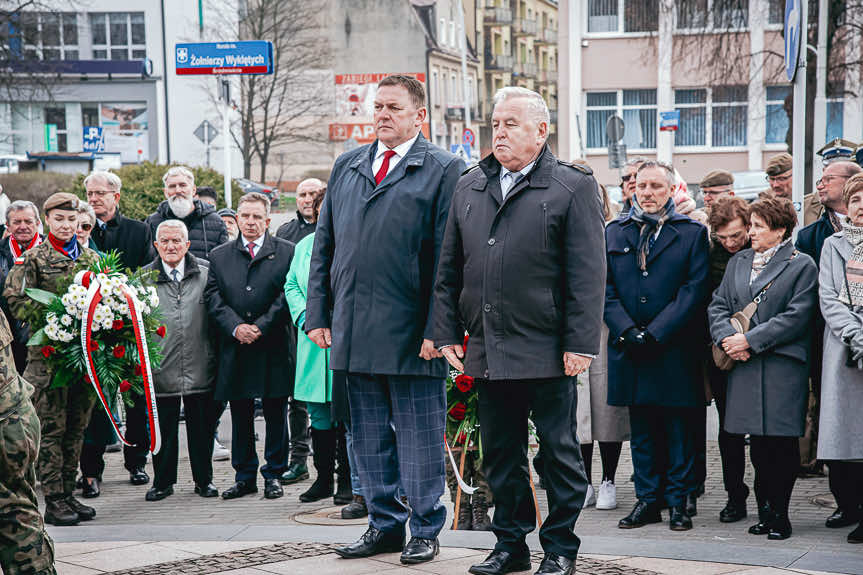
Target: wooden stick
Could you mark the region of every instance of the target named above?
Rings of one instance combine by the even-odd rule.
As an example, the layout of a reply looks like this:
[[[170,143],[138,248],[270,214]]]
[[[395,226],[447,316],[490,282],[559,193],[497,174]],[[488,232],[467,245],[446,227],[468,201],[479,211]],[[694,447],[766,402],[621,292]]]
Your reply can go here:
[[[530,464],[528,467],[528,474],[530,486],[534,500],[535,508],[537,523],[537,527],[540,528],[542,527],[542,523],[541,514],[537,494],[534,483],[531,470],[530,471]]]
[[[457,530],[458,524],[458,518],[460,510],[462,492],[461,488],[457,483],[457,492],[454,510],[453,530]],[[464,475],[464,469],[466,460],[467,448],[467,440],[465,440],[465,444],[462,449],[462,453],[460,459],[459,469],[458,473],[463,479]]]

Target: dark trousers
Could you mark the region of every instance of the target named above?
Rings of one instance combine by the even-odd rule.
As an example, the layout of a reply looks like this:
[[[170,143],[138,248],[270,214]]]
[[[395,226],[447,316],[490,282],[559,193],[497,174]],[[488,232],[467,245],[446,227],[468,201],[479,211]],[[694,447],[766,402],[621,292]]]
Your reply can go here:
[[[860,515],[863,510],[860,506],[863,506],[863,462],[832,460],[828,462],[830,492],[834,495],[838,508],[852,515],[856,514]]]
[[[740,434],[733,434],[725,431],[724,427],[727,393],[727,374],[714,366],[710,366],[708,375],[718,414],[719,424],[718,444],[720,451],[724,487],[730,499],[740,500],[746,498],[749,491],[744,482],[745,466],[745,436]]]
[[[181,398],[183,403],[189,456],[193,480],[196,485],[205,486],[212,482],[212,464],[213,436],[217,403],[213,399],[211,392],[172,397],[156,397],[162,443],[160,452],[153,456],[154,477],[153,486],[159,489],[165,489],[177,483],[177,474],[179,451],[179,424]]]
[[[351,419],[352,443],[362,491],[368,507],[370,525],[382,531],[393,533],[404,532],[404,524],[410,519],[411,536],[429,539],[436,538],[446,522],[446,509],[439,501],[445,490],[444,433],[446,413],[445,380],[431,377],[360,374],[348,373],[347,377]],[[410,507],[410,512],[398,498],[400,486],[406,496]]]
[[[235,480],[255,484],[259,461],[255,447],[254,430],[254,399],[230,400],[232,427],[231,461],[235,472]],[[288,439],[287,416],[288,396],[279,398],[263,398],[262,404],[265,421],[265,463],[260,470],[264,479],[279,478],[287,468],[288,458]]]
[[[766,503],[770,505],[771,509],[782,516],[787,516],[791,496],[796,479],[799,466],[799,438],[783,436],[762,436],[750,435],[750,457],[755,470],[754,489],[759,506]]]
[[[301,401],[296,400],[292,397],[289,402],[289,407],[288,420],[290,435],[289,439],[290,443],[290,464],[296,463],[305,464],[311,451],[310,447],[309,414],[306,403]]]
[[[631,438],[630,443],[634,470],[636,494],[639,500],[664,506],[678,506],[685,504],[685,497],[696,490],[695,453],[695,427],[701,419],[699,412],[704,408],[684,408],[633,406],[629,409],[630,416]]]
[[[549,513],[540,530],[539,537],[544,551],[575,559],[581,542],[573,530],[586,496],[587,480],[576,435],[576,416],[577,398],[574,378],[565,377],[553,379],[508,381],[478,381],[479,416],[483,453],[483,468],[496,504],[492,527],[497,539],[495,550],[521,554],[529,553],[525,538],[535,527],[536,512],[528,474],[528,415],[534,422],[543,456],[543,478],[549,502]]]
[[[145,467],[149,445],[149,435],[146,406],[146,400],[143,395],[132,394],[133,406],[126,406],[125,438],[132,446],[123,446],[125,469],[130,470]],[[82,474],[86,477],[101,477],[105,466],[104,459],[105,449],[108,443],[102,440],[85,443],[82,449],[80,463]],[[99,404],[93,413],[99,412],[101,417],[105,418],[104,424],[110,425],[102,407]]]

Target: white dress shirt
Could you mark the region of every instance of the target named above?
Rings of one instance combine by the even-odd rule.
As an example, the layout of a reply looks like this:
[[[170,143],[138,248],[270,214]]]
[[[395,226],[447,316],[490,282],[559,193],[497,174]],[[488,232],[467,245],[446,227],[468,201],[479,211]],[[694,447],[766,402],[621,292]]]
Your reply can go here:
[[[392,150],[396,153],[389,159],[389,166],[387,174],[391,172],[398,163],[409,151],[419,136],[419,132],[414,137],[407,141],[400,144],[393,148],[386,147],[382,142],[378,141],[375,156],[372,165],[372,175],[377,174],[384,160],[384,153],[388,150]]]
[[[265,236],[263,233],[259,238],[253,241],[248,241],[243,235],[242,240],[245,249],[248,251],[249,244],[254,244],[254,253],[256,257],[259,251],[263,245]]]
[[[184,278],[185,260],[182,258],[176,267],[172,267],[167,264],[163,261],[162,263],[164,270],[168,277],[168,278],[173,280],[172,271],[175,270],[177,271],[177,281],[180,281]]]

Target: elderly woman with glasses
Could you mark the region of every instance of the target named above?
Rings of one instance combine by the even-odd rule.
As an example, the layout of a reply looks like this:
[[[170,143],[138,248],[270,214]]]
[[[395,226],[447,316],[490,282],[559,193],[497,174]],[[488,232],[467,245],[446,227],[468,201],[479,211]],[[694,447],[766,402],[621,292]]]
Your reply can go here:
[[[92,206],[86,202],[80,201],[78,209],[79,216],[78,220],[77,237],[79,242],[84,245],[95,251],[99,251],[91,237],[92,231],[96,224],[96,217],[95,212]]]
[[[781,540],[790,537],[792,530],[788,515],[790,499],[799,466],[799,437],[803,435],[808,395],[809,326],[817,304],[817,269],[811,257],[796,250],[789,239],[798,219],[793,206],[788,199],[767,196],[751,204],[749,235],[752,248],[740,251],[729,260],[721,285],[714,293],[708,312],[712,341],[736,361],[728,374],[724,431],[733,434],[750,434],[750,455],[755,471],[754,489],[759,508],[759,522],[748,530],[752,534],[767,534],[770,540]],[[745,333],[739,333],[730,319],[752,303],[758,305]]]

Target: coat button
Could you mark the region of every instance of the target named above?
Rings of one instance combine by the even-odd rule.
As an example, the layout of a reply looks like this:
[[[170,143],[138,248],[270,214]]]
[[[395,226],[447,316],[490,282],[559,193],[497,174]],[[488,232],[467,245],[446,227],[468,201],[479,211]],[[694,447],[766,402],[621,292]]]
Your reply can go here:
[[[623,253],[627,253],[631,250],[630,249],[629,247],[625,247],[623,251],[625,252]]]
[[[643,271],[642,274],[643,277],[646,277],[650,274],[646,271]]]
[[[643,296],[639,298],[641,303],[646,303],[647,301],[647,297]]]
[[[490,312],[492,308],[493,307],[489,304],[485,304],[483,308],[485,312]]]
[[[493,246],[495,244],[495,240],[494,238],[490,238],[488,241],[488,245],[491,246]]]
[[[249,317],[250,318],[252,314],[250,313],[252,312],[246,312],[246,317]]]
[[[252,287],[250,286],[246,286],[246,291],[251,291],[252,289]]]

